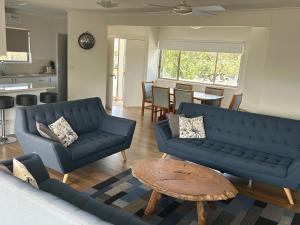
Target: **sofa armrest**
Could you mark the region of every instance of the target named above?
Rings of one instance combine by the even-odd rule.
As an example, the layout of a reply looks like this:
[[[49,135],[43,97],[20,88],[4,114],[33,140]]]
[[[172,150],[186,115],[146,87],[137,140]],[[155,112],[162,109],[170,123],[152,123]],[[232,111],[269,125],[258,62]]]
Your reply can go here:
[[[102,121],[99,128],[104,131],[110,133],[123,136],[130,136],[134,131],[136,123],[136,121],[123,118],[121,118],[113,116],[106,116]]]
[[[16,158],[16,159],[24,164],[27,169],[32,175],[36,180],[38,184],[50,178],[48,172],[43,163],[41,159],[38,155],[33,153],[33,154],[24,155]],[[12,171],[13,171],[13,161],[12,159],[10,160],[2,161],[1,163],[7,167]]]

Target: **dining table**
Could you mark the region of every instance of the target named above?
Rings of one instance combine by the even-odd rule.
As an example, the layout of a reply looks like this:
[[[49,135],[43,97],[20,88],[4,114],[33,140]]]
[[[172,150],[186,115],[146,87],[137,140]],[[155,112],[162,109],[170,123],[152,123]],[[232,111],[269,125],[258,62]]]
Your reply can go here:
[[[194,91],[194,98],[195,100],[208,101],[214,101],[221,100],[225,97],[223,96],[216,95],[210,94],[209,94],[202,92]],[[174,89],[172,88],[170,88],[170,95],[173,96],[174,94]]]

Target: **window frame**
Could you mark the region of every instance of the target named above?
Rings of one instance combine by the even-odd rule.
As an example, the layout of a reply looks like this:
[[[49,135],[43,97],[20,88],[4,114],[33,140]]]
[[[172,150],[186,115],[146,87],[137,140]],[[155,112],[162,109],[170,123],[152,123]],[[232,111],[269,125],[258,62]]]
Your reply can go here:
[[[173,81],[177,81],[185,83],[197,84],[210,86],[219,87],[234,88],[234,89],[239,87],[240,82],[240,78],[242,69],[244,56],[244,52],[240,53],[241,57],[239,70],[237,83],[235,86],[222,84],[216,84],[216,80],[217,74],[216,75],[217,70],[218,60],[219,54],[223,53],[227,53],[225,52],[215,52],[216,54],[216,58],[214,72],[214,79],[212,83],[205,83],[196,81],[180,80],[180,68],[181,56],[181,52],[186,50],[176,50],[179,51],[178,67],[177,70],[176,78],[166,78],[161,76],[161,72],[162,54],[163,50],[172,50],[177,51],[174,49],[159,49],[160,53],[159,54],[158,73],[158,78],[160,79]],[[195,51],[198,52],[202,52],[200,51]]]
[[[28,52],[26,52],[27,54],[27,61],[8,60],[1,60],[0,61],[1,62],[3,61],[3,63],[8,64],[31,64],[32,62],[31,44],[31,33],[29,29],[23,28],[11,27],[7,27],[5,28],[17,29],[28,30]],[[9,52],[8,50],[7,52]]]

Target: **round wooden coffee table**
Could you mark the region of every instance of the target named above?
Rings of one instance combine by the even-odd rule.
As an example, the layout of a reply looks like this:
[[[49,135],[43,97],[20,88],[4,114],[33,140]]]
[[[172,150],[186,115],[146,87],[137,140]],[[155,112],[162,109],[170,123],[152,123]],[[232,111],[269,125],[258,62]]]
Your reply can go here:
[[[203,204],[204,202],[224,200],[234,198],[238,192],[234,186],[224,176],[209,168],[188,162],[170,159],[147,159],[145,160],[141,160],[134,164],[132,171],[133,176],[146,185],[154,189],[153,190],[148,205],[145,211],[145,215],[150,215],[154,212],[156,204],[159,199],[161,194],[184,200],[197,202],[198,222],[199,225],[206,225],[206,213]]]

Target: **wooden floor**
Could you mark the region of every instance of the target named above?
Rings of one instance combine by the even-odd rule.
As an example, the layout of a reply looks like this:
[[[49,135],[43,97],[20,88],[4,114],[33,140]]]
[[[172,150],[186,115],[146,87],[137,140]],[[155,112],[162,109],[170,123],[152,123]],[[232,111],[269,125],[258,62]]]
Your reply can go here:
[[[154,133],[153,125],[150,121],[150,115],[149,110],[146,110],[144,117],[141,117],[140,108],[124,108],[120,106],[113,106],[112,115],[133,119],[137,121],[137,124],[132,144],[131,149],[126,151],[127,157],[127,162],[123,163],[122,155],[119,153],[101,160],[72,172],[69,179],[68,184],[80,191],[84,191],[104,180],[121,172],[131,167],[136,160],[147,158],[154,158],[161,157],[162,154],[157,149]],[[293,193],[295,204],[292,208],[289,204],[286,197],[282,189],[268,185],[254,182],[253,188],[247,188],[248,181],[234,177],[228,175],[229,179],[235,184],[239,191],[241,193],[254,198],[260,200],[291,209],[300,213],[300,191],[294,192]],[[8,159],[22,154],[21,148],[17,142],[12,144],[4,145],[0,145],[0,160]],[[52,177],[62,180],[62,175],[61,175],[53,171],[49,171]]]

